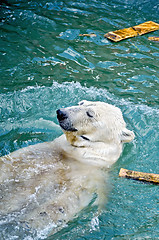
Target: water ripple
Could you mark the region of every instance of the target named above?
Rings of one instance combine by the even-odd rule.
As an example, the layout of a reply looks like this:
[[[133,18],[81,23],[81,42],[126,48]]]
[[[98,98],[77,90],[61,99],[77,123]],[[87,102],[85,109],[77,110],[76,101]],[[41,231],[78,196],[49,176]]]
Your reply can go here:
[[[83,55],[76,51],[72,48],[68,47],[70,48],[66,49],[63,53],[57,55],[59,55],[59,56],[73,61],[81,66],[85,66],[84,67],[93,69],[94,67],[94,65],[86,59]]]

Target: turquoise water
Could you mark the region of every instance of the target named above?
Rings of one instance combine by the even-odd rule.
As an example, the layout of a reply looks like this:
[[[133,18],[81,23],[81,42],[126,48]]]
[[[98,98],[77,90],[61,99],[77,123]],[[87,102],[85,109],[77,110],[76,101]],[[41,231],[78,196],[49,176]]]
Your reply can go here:
[[[158,101],[159,79],[159,43],[147,41],[149,36],[159,36],[159,31],[145,35],[125,40],[118,43],[112,43],[102,36],[109,31],[136,25],[149,20],[159,22],[158,15],[159,6],[156,0],[126,1],[117,0],[111,1],[46,1],[24,1],[9,0],[1,2],[1,20],[0,27],[1,41],[0,102],[0,156],[7,154],[22,147],[41,142],[53,140],[62,133],[56,119],[56,108],[74,105],[83,99],[104,101],[120,107],[129,128],[135,132],[136,137],[133,142],[125,145],[123,154],[111,170],[110,177],[111,190],[108,197],[108,201],[103,211],[99,217],[98,221],[93,220],[96,211],[95,207],[90,206],[81,213],[78,218],[71,220],[65,228],[47,239],[73,239],[84,240],[93,239],[118,240],[159,239],[159,186],[119,178],[118,173],[121,167],[134,170],[155,173],[159,173],[158,155],[159,151],[158,129],[159,109]],[[10,220],[0,220],[1,239],[31,239],[29,233]],[[96,33],[96,37],[79,37],[80,33]]]

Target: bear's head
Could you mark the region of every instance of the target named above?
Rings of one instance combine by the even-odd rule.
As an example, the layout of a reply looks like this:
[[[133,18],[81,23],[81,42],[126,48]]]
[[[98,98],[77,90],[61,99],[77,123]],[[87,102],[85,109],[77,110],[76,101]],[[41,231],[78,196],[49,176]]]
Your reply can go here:
[[[57,116],[59,123],[67,138],[71,145],[78,147],[82,147],[89,146],[93,143],[105,143],[110,145],[115,144],[121,144],[125,142],[129,142],[134,139],[134,133],[126,128],[126,124],[123,118],[121,110],[119,108],[107,103],[101,102],[95,102],[83,100],[84,101],[79,102],[78,106],[75,106],[64,108],[57,110]]]

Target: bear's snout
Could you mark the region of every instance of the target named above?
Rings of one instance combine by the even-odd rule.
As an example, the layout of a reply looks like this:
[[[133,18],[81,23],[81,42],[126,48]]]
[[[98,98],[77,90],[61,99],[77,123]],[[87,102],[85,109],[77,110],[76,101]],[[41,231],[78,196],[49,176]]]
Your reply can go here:
[[[67,119],[68,117],[67,113],[63,110],[58,109],[57,112],[56,110],[58,120],[61,121]]]
[[[69,112],[64,109],[59,109],[55,112],[57,113],[57,118],[62,129],[66,131],[72,131],[70,132],[76,131],[78,130],[73,126],[73,125],[71,121],[71,119],[69,115],[70,115]]]

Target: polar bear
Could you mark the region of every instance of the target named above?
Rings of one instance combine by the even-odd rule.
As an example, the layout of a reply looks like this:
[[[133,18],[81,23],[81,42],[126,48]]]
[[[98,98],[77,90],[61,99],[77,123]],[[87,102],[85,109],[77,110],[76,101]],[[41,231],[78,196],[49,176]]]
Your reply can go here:
[[[0,191],[0,213],[3,218],[8,214],[15,217],[16,221],[26,222],[30,229],[35,229],[39,230],[49,226],[57,226],[68,221],[91,202],[95,193],[98,197],[96,202],[100,205],[106,197],[105,194],[106,185],[105,184],[106,173],[113,163],[117,161],[122,151],[123,142],[129,142],[134,139],[134,133],[126,128],[126,124],[124,120],[120,109],[107,103],[101,102],[95,102],[83,100],[78,105],[57,110],[57,118],[64,134],[52,142],[41,143],[20,149],[14,152],[0,158],[0,182],[1,186]]]

